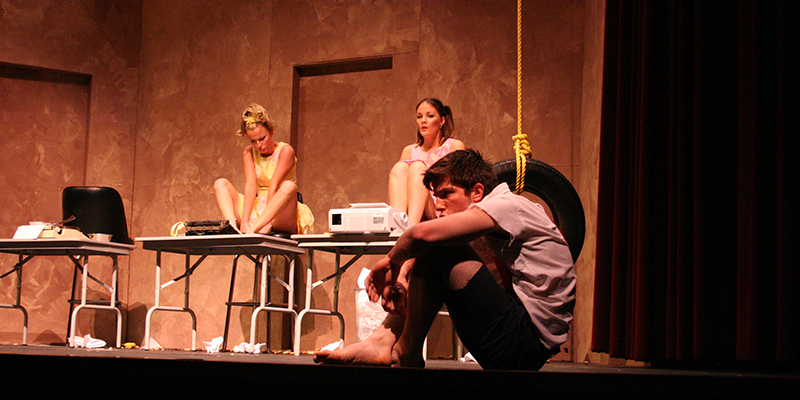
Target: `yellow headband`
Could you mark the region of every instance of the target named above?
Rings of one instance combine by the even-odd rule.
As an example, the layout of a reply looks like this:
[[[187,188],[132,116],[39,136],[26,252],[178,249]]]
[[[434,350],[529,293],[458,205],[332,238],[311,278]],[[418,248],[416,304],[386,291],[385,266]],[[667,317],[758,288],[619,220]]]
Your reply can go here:
[[[261,122],[260,119],[255,116],[251,114],[250,114],[243,116],[243,120],[247,125],[260,123]]]

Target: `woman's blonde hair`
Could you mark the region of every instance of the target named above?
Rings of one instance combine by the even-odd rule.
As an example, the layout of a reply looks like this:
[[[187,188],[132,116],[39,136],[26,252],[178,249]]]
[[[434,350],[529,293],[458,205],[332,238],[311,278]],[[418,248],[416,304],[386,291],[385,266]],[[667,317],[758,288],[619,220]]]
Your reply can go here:
[[[268,131],[273,132],[275,127],[273,122],[266,111],[260,104],[253,103],[249,106],[248,106],[242,114],[240,120],[240,126],[236,133],[239,136],[245,136],[247,130],[252,130],[259,124],[263,125]]]

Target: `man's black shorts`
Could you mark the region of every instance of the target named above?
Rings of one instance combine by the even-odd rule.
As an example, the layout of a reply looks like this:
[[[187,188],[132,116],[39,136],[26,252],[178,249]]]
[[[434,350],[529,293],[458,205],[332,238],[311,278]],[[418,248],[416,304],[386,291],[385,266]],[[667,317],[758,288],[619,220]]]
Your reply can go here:
[[[445,302],[462,343],[484,369],[521,370],[539,370],[552,354],[539,339],[537,330],[531,321],[526,309],[515,295],[507,293],[499,286],[486,266],[482,266],[464,288],[456,291],[446,291]]]

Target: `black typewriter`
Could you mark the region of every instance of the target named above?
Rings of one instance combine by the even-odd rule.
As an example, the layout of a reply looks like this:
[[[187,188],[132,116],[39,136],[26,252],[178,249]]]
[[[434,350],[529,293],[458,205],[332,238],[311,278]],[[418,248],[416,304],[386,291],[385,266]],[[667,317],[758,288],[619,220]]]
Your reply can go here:
[[[230,222],[226,220],[205,220],[201,221],[185,221],[185,235],[188,236],[215,235],[238,234],[235,228],[231,226]]]

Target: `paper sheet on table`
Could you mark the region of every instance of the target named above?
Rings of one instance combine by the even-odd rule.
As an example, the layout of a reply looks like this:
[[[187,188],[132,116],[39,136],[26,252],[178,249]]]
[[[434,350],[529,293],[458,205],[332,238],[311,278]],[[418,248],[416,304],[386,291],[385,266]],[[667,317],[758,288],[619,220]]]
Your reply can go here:
[[[34,239],[38,238],[41,233],[46,226],[47,225],[41,224],[34,225],[23,225],[18,227],[12,239]]]

